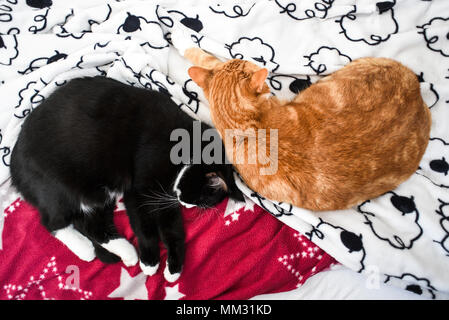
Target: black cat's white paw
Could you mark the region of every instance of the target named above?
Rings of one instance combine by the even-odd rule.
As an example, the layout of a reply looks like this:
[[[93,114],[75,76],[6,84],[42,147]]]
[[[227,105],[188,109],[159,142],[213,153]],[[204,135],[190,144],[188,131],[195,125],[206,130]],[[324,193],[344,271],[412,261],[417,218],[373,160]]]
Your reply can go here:
[[[75,229],[70,225],[65,228],[57,230],[53,233],[55,237],[63,243],[77,256],[82,260],[88,262],[94,260],[96,256],[95,252],[95,248],[90,240]]]
[[[168,262],[164,270],[164,277],[167,281],[172,283],[178,280],[181,275],[181,270],[180,272],[172,273],[170,272]]]
[[[159,263],[153,266],[149,265],[145,265],[141,260],[139,263],[140,267],[144,274],[148,276],[152,276],[155,275],[159,267]]]
[[[136,250],[133,245],[123,238],[118,238],[110,240],[106,243],[102,243],[101,246],[110,252],[115,254],[121,258],[124,264],[128,267],[136,265],[138,261],[138,255]]]

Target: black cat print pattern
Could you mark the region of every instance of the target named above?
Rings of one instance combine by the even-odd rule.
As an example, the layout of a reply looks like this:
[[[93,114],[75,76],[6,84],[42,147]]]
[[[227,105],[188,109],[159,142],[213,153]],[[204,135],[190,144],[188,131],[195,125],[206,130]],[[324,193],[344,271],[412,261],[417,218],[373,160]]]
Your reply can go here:
[[[449,124],[449,1],[395,0],[376,1],[364,0],[321,0],[299,1],[294,0],[214,1],[127,1],[95,0],[76,3],[62,0],[5,0],[0,6],[0,174],[0,186],[9,179],[9,156],[23,121],[54,90],[72,78],[102,75],[131,85],[160,91],[166,94],[192,117],[211,123],[207,102],[202,91],[188,77],[187,70],[190,65],[179,53],[191,46],[198,46],[224,60],[237,58],[249,60],[270,70],[267,82],[273,94],[281,98],[291,98],[324,76],[341,68],[352,60],[366,56],[391,57],[412,68],[420,81],[422,95],[432,112],[433,122],[429,146],[416,174],[396,189],[343,212],[325,212],[319,214],[267,199],[250,189],[236,175],[236,180],[242,191],[258,205],[318,245],[347,267],[363,274],[376,270],[381,281],[432,299],[449,298]]]

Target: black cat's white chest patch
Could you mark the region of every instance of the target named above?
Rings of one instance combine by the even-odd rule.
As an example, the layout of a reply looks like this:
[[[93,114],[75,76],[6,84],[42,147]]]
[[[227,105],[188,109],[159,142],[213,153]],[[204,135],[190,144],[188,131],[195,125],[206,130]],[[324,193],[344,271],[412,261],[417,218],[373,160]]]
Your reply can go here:
[[[97,205],[93,205],[85,203],[81,201],[80,204],[80,211],[84,213],[85,214],[89,215],[94,213],[96,207],[102,208],[106,205],[116,201],[118,199],[122,198],[123,194],[123,192],[119,190],[111,190],[106,188],[105,191],[105,202]]]

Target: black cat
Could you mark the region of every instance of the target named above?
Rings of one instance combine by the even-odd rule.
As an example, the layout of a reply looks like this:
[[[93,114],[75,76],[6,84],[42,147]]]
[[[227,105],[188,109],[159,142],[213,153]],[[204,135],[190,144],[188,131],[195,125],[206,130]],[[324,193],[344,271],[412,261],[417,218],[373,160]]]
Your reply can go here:
[[[128,266],[137,264],[139,258],[134,247],[117,232],[113,222],[113,212],[117,195],[122,193],[130,223],[137,238],[140,255],[140,265],[145,274],[152,275],[157,271],[159,264],[159,239],[163,242],[168,251],[167,266],[163,273],[168,281],[174,281],[179,277],[184,259],[184,229],[179,203],[209,207],[218,203],[228,195],[238,200],[244,199],[234,182],[232,165],[223,162],[215,164],[174,164],[170,157],[171,149],[178,141],[171,141],[170,136],[174,129],[185,129],[193,136],[194,121],[163,93],[129,86],[108,78],[96,77],[75,79],[59,88],[28,116],[24,123],[11,157],[11,168],[12,183],[28,202],[38,209],[44,226],[83,260],[90,261],[96,257],[105,262],[115,262],[120,259]],[[210,128],[202,123],[201,132]]]

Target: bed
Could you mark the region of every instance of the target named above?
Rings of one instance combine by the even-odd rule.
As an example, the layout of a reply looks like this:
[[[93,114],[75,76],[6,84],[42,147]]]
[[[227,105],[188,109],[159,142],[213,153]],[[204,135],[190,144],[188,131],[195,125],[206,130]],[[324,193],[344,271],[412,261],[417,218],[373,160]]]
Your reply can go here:
[[[447,35],[449,24],[449,3],[444,0],[373,1],[367,0],[323,0],[295,1],[291,0],[227,1],[118,1],[96,0],[71,3],[62,0],[5,1],[0,6],[0,201],[3,210],[0,216],[0,299],[332,299],[447,299],[449,294],[449,151],[449,42]],[[417,172],[402,185],[382,196],[345,211],[316,213],[266,199],[248,187],[236,176],[237,184],[247,197],[243,204],[227,199],[208,212],[183,208],[186,231],[186,263],[181,278],[173,284],[165,281],[162,274],[163,267],[152,277],[144,276],[138,266],[127,268],[121,263],[106,265],[96,260],[88,264],[79,260],[61,243],[46,232],[40,224],[37,211],[26,203],[9,185],[9,167],[10,155],[23,120],[54,90],[73,78],[99,75],[116,79],[124,83],[166,93],[186,112],[196,119],[211,123],[207,103],[202,92],[188,77],[187,69],[190,65],[176,50],[185,40],[223,59],[244,58],[265,67],[271,71],[267,82],[275,96],[291,98],[306,86],[357,58],[365,56],[385,56],[401,61],[414,71],[421,83],[422,94],[432,113],[433,121],[429,146]],[[123,235],[135,243],[122,203],[118,201],[114,219]],[[177,29],[186,39],[171,39]],[[345,289],[344,283],[350,283],[353,290]],[[166,258],[162,249],[162,262]]]

